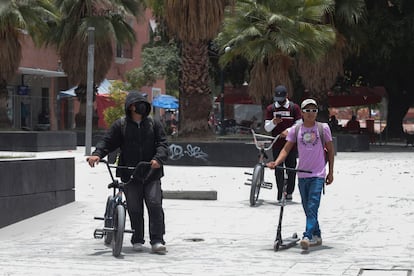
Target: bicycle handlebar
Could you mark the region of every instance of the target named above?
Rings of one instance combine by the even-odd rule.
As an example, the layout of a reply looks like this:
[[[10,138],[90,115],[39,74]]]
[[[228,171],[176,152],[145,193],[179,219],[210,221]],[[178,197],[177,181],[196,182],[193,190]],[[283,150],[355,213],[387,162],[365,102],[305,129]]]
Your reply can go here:
[[[137,164],[138,165],[134,167],[132,166],[122,166],[111,164],[107,161],[108,160],[103,159],[99,161],[106,164],[111,168],[116,168],[125,169],[134,170],[141,167],[151,165],[151,162],[146,161],[142,161]]]
[[[152,163],[147,161],[142,161],[138,163],[135,167],[129,166],[120,166],[112,164],[110,164],[107,160],[103,159],[99,162],[105,163],[108,169],[112,179],[115,183],[115,179],[110,168],[116,168],[123,169],[134,170],[129,181],[122,186],[128,185],[131,180],[132,182],[134,178],[139,178],[143,179],[144,182],[148,180],[152,175],[154,173],[155,169],[150,168],[148,172],[144,172],[144,168],[149,166],[150,167]]]
[[[258,150],[262,150],[262,149],[266,151],[271,149],[273,145],[280,136],[280,134],[276,136],[275,137],[261,134],[256,133],[252,128],[251,130],[253,137],[255,145]],[[264,146],[260,146],[258,140],[257,142],[257,137],[268,139],[270,144],[266,147],[263,145]]]

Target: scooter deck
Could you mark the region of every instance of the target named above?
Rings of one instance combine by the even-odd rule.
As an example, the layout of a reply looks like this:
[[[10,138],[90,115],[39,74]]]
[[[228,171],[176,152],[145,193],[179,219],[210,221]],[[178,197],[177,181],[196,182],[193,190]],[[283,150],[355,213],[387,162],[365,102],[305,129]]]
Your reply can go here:
[[[283,249],[285,249],[296,246],[298,242],[301,239],[297,238],[285,238],[284,240],[283,238],[281,245],[279,246]]]
[[[296,246],[300,238],[295,235],[297,234],[294,234],[293,237],[286,238],[279,241],[277,238],[274,243],[274,247],[273,247],[275,251],[286,249]]]

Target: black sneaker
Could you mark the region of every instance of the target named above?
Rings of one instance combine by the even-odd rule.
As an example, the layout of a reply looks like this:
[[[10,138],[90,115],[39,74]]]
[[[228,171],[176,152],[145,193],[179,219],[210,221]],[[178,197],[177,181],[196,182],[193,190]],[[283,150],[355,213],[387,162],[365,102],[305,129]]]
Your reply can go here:
[[[292,194],[287,194],[286,197],[287,202],[288,201],[292,201],[293,197],[292,199]]]

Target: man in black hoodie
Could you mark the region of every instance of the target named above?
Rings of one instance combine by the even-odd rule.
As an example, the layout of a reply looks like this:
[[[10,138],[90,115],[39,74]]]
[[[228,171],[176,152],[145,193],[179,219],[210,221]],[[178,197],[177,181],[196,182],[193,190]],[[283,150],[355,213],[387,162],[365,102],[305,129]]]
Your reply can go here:
[[[145,200],[148,212],[149,220],[150,243],[153,252],[166,252],[165,242],[163,238],[165,231],[164,214],[162,206],[162,201],[161,178],[164,174],[163,169],[163,164],[168,160],[168,145],[164,128],[159,121],[148,117],[151,110],[151,106],[144,96],[137,92],[131,92],[126,96],[125,107],[125,111],[126,117],[116,120],[112,125],[101,141],[98,142],[92,156],[87,157],[87,161],[92,168],[101,161],[100,160],[113,151],[120,147],[119,166],[135,166],[141,161],[146,161],[151,162],[151,168],[155,170],[152,178],[144,184],[143,182],[138,180],[125,188],[125,193],[127,200],[127,206],[132,228],[134,232],[131,240],[134,250],[141,251],[144,243],[144,211],[143,201]],[[132,170],[123,169],[116,172],[123,182],[127,182],[131,178]]]

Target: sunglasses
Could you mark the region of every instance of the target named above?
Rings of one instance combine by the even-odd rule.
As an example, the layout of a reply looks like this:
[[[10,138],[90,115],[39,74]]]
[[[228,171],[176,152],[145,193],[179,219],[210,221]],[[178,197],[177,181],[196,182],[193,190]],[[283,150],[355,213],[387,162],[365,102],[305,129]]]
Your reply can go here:
[[[318,111],[318,109],[303,109],[302,111],[306,113],[312,113],[310,112],[314,113],[317,113]]]

